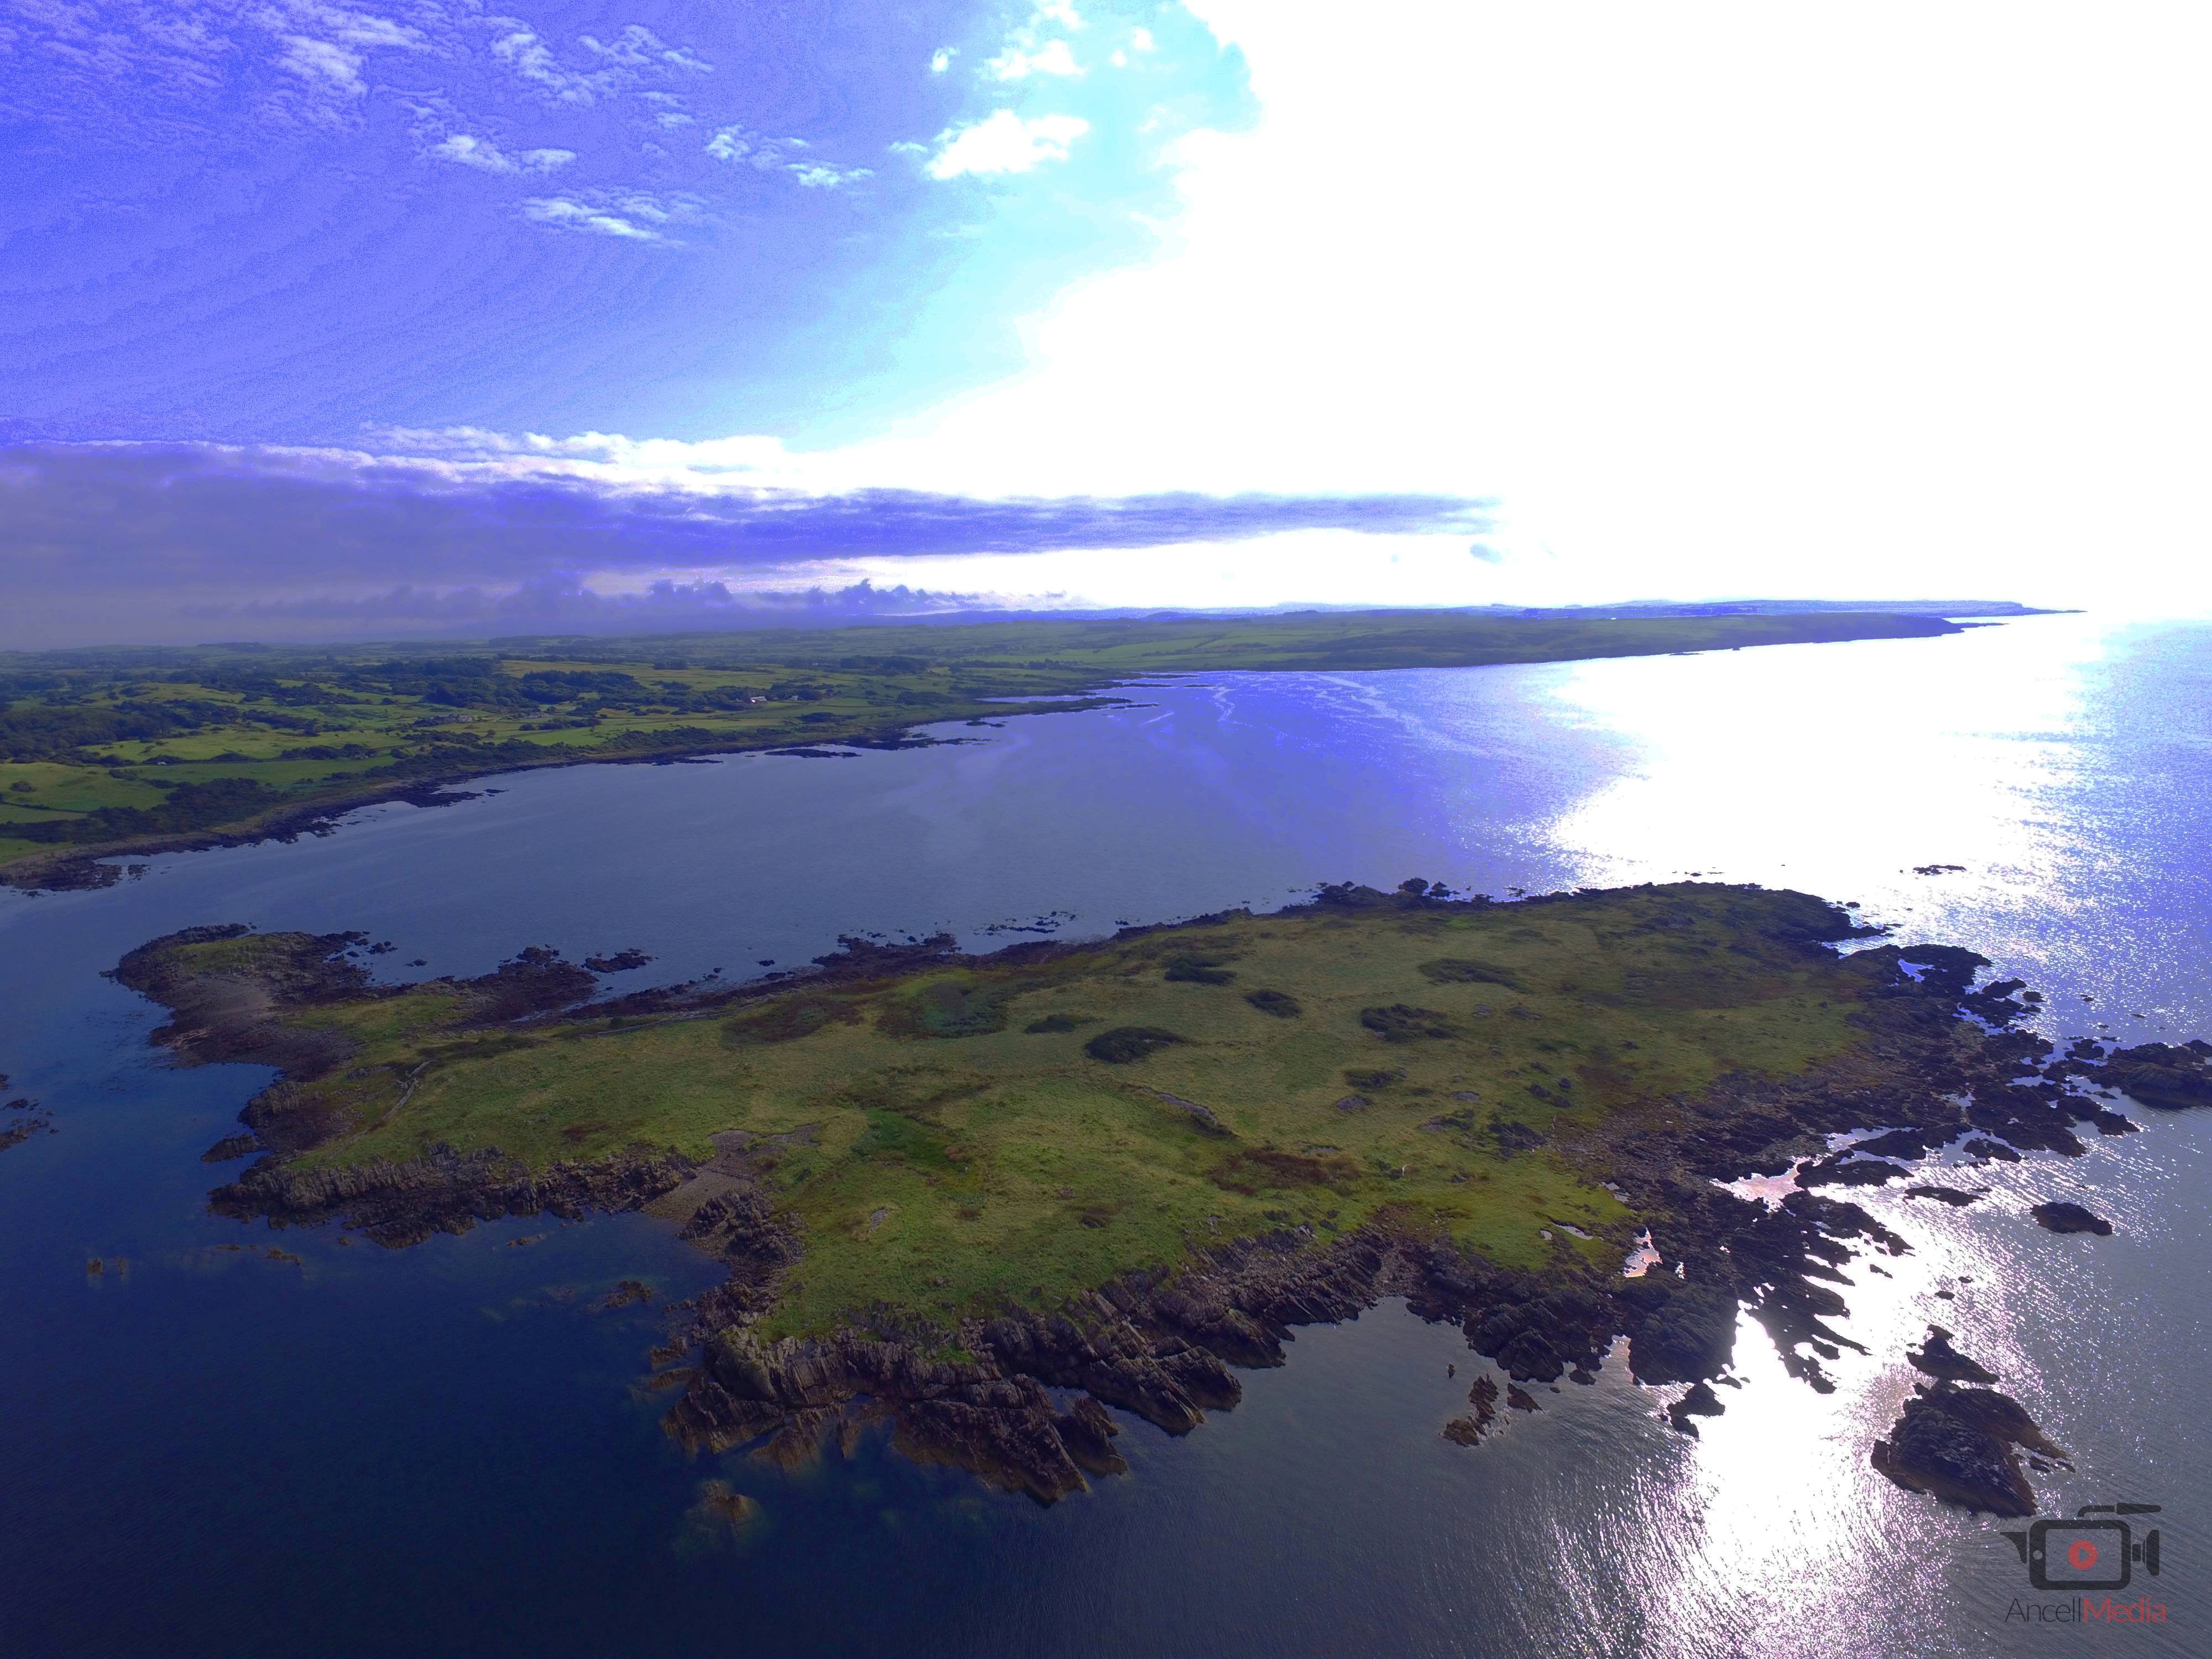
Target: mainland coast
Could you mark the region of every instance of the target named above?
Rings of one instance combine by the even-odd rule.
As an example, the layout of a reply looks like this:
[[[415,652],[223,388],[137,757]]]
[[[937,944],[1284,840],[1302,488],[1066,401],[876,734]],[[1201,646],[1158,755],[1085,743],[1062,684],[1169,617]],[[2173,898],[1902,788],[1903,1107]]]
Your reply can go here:
[[[454,786],[508,771],[598,763],[669,763],[748,750],[816,757],[931,743],[916,726],[1104,708],[1131,682],[1158,674],[1255,671],[1335,672],[1565,660],[1958,634],[1961,624],[1938,615],[1814,609],[1787,614],[1507,616],[1449,611],[1083,619],[603,639],[564,637],[315,648],[252,646],[0,654],[0,883],[34,890],[104,886],[125,876],[121,858],[328,833],[342,814],[375,803],[449,804]],[[1966,605],[1967,615],[2012,610]]]

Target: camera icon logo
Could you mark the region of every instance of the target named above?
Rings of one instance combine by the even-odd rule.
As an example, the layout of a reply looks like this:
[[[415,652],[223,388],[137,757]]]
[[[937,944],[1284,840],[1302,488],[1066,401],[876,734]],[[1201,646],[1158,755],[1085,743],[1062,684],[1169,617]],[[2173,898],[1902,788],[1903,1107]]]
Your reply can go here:
[[[2153,1527],[2138,1540],[2129,1521],[2118,1517],[2160,1513],[2159,1504],[2123,1503],[2081,1506],[2073,1519],[2037,1519],[2027,1531],[2008,1531],[2002,1534],[2014,1542],[2038,1590],[2118,1590],[2127,1586],[2138,1563],[2151,1577],[2160,1574],[2160,1533]]]

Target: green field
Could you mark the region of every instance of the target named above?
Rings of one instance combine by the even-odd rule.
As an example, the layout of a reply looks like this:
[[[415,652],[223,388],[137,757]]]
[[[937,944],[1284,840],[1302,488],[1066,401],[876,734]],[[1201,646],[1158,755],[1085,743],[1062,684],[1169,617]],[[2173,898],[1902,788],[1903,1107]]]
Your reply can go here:
[[[261,1102],[263,1133],[307,1169],[494,1147],[538,1169],[638,1149],[672,1150],[761,1186],[804,1245],[764,1333],[816,1333],[885,1307],[936,1323],[1007,1304],[1049,1308],[1131,1267],[1171,1267],[1193,1247],[1310,1222],[1323,1237],[1378,1220],[1443,1233],[1502,1267],[1617,1263],[1641,1223],[1601,1182],[1621,1139],[1727,1073],[1793,1074],[1860,1043],[1858,977],[1814,939],[1836,936],[1848,920],[1805,896],[1686,884],[1500,906],[1333,889],[1310,907],[1139,932],[1100,944],[940,960],[880,977],[830,975],[758,996],[623,1018],[584,1010],[518,1022],[493,1018],[487,980],[299,1003],[285,976],[331,946],[295,934],[153,946],[163,1001],[248,1008],[270,1005],[291,1074]]]
[[[1873,613],[1627,618],[1516,618],[1452,612],[1372,612],[1228,619],[1191,617],[553,640],[312,650],[245,646],[0,654],[0,878],[35,885],[67,861],[253,834],[315,813],[515,768],[858,740],[884,741],[919,723],[981,719],[1061,706],[1145,675],[1249,670],[1351,672],[1664,653],[1846,639],[1920,637],[1955,631],[1952,624],[1920,617]],[[1004,698],[1047,699],[1018,712]]]

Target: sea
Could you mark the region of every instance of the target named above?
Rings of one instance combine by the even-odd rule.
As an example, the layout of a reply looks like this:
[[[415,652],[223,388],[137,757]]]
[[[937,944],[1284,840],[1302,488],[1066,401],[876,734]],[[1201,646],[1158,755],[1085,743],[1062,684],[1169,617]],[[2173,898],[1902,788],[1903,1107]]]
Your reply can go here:
[[[270,1073],[242,1065],[178,1069],[148,1040],[162,1012],[102,975],[132,945],[197,922],[367,933],[392,977],[483,972],[525,945],[652,954],[619,988],[803,965],[848,937],[954,934],[971,950],[1296,900],[1322,881],[1428,879],[1499,896],[1649,881],[1755,882],[1851,902],[1899,939],[1964,944],[2043,990],[2048,1036],[2212,1036],[2212,627],[2087,615],[2023,617],[1949,636],[1563,664],[1372,673],[1195,675],[1128,684],[1117,708],[927,728],[924,748],[545,770],[483,780],[439,805],[385,805],[297,841],[151,857],[105,890],[0,896],[0,1066],[52,1127],[0,1155],[0,1656],[1911,1656],[2212,1652],[2212,1333],[2206,1316],[2212,1119],[2140,1111],[2144,1133],[1946,1177],[1988,1194],[1962,1211],[1877,1190],[1859,1196],[1913,1247],[1880,1275],[1855,1261],[1833,1394],[1795,1382],[1747,1322],[1724,1414],[1681,1435],[1614,1355],[1595,1387],[1548,1393],[1479,1449],[1443,1440],[1479,1362],[1459,1334],[1387,1303],[1341,1326],[1299,1331],[1285,1367],[1244,1374],[1244,1401],[1180,1439],[1126,1419],[1129,1473],[1049,1509],[902,1459],[875,1437],[799,1470],[683,1452],[659,1426],[672,1396],[647,1386],[655,1308],[599,1306],[623,1278],[679,1300],[712,1285],[715,1268],[644,1215],[515,1218],[389,1251],[331,1227],[276,1231],[210,1215],[205,1194],[239,1167],[201,1161]],[[1898,1490],[1867,1462],[1915,1378],[1903,1354],[1937,1322],[2073,1455],[2037,1485],[2048,1516],[2126,1502],[2161,1546],[2088,1630],[2072,1592],[2035,1589],[2003,1523]],[[2112,1237],[2049,1234],[2026,1212],[2054,1197],[2081,1201],[2117,1224]],[[732,1528],[711,1500],[733,1490],[759,1515]]]

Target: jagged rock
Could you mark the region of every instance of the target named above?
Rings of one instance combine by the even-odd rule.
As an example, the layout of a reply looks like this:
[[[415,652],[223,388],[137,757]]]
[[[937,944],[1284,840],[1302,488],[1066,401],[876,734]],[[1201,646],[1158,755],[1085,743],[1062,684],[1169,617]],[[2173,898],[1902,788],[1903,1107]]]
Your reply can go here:
[[[1121,1431],[1103,1407],[1087,1395],[1078,1399],[1069,1411],[1055,1418],[1054,1425],[1072,1460],[1086,1473],[1098,1474],[1126,1473],[1127,1464],[1110,1442]]]
[[[1502,1348],[1496,1358],[1516,1382],[1534,1380],[1549,1382],[1562,1375],[1566,1366],[1541,1334],[1534,1330],[1522,1330]]]
[[[1980,1384],[1994,1383],[1998,1376],[1952,1346],[1952,1334],[1940,1326],[1929,1325],[1928,1337],[1920,1348],[1907,1351],[1907,1361],[1924,1374],[1939,1380]]]
[[[2103,1066],[2100,1079],[2148,1107],[2162,1111],[2212,1106],[2212,1044],[2200,1039],[2179,1046],[2153,1042],[2115,1052]]]
[[[2065,1454],[2045,1437],[2024,1409],[2008,1397],[1988,1389],[1962,1389],[1946,1381],[1924,1385],[1904,1403],[1902,1414],[1887,1440],[1876,1443],[1871,1455],[1873,1466],[1900,1486],[1973,1509],[2011,1517],[2034,1514],[2037,1503],[2015,1448],[2025,1448],[2067,1468]]]
[[[1671,1424],[1677,1431],[1696,1437],[1699,1431],[1691,1419],[1700,1416],[1711,1417],[1723,1414],[1725,1408],[1713,1392],[1709,1382],[1701,1380],[1694,1385],[1679,1400],[1668,1407],[1667,1414]]]
[[[1449,1420],[1443,1430],[1443,1437],[1456,1444],[1471,1447],[1481,1442],[1496,1418],[1499,1390],[1494,1379],[1486,1374],[1477,1376],[1469,1390],[1470,1414]]]
[[[229,1162],[267,1150],[258,1136],[250,1133],[224,1137],[202,1154],[201,1162],[210,1164]]]
[[[1631,1374],[1640,1382],[1659,1383],[1697,1381],[1716,1374],[1732,1360],[1739,1308],[1735,1295],[1715,1288],[1649,1275],[1626,1282],[1622,1299],[1643,1310],[1630,1335]]]

